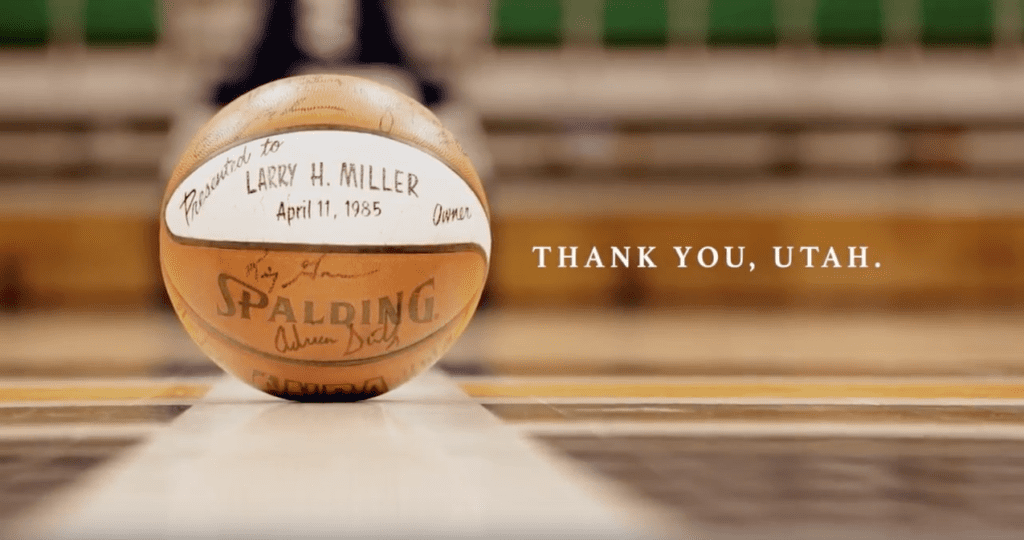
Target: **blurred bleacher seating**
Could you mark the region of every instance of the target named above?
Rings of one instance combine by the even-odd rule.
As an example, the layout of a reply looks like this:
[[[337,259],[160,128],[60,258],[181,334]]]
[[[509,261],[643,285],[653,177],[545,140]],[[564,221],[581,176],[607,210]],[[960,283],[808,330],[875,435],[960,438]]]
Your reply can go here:
[[[497,306],[623,305],[668,306],[934,308],[1024,305],[1023,199],[1024,83],[1022,3],[1016,0],[504,0],[403,0],[389,3],[403,44],[419,64],[451,81],[458,103],[446,121],[484,126],[496,242],[489,296]],[[198,121],[211,87],[244,61],[265,15],[265,3],[251,0],[20,0],[0,3],[0,187],[0,301],[7,307],[153,306],[162,294],[155,254],[156,208],[169,164]],[[880,271],[770,270],[770,255],[758,255],[759,272],[610,269],[569,272],[537,269],[532,245],[657,245],[670,263],[670,245],[742,245],[762,253],[773,245],[868,245],[884,264]],[[303,0],[306,10],[336,0]],[[40,200],[61,208],[40,212]]]
[[[1019,307],[1024,256],[1018,239],[1023,231],[1020,176],[1024,171],[1024,99],[1016,89],[1024,79],[1021,57],[1021,4],[1015,1],[941,0],[788,0],[619,1],[499,0],[494,3],[493,47],[464,82],[483,116],[496,172],[496,244],[491,291],[495,303],[514,306],[593,305],[911,309]],[[537,270],[533,245],[632,245],[660,245],[664,269]],[[772,245],[867,245],[884,266],[876,270],[772,269]],[[758,273],[675,268],[672,245],[746,246],[758,264]]]

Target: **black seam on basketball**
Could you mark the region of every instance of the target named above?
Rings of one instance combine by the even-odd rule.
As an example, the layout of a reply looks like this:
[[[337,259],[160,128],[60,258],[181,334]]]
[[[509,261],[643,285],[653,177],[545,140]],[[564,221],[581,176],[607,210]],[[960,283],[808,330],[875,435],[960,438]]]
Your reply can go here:
[[[464,182],[480,203],[489,224],[491,220],[489,209],[482,196],[464,176],[455,171],[449,163],[435,152],[416,143],[387,135],[365,128],[342,126],[334,124],[303,124],[265,132],[260,135],[234,141],[214,154],[209,155],[199,161],[182,174],[180,180],[173,188],[168,190],[160,208],[165,211],[170,197],[180,184],[203,165],[227,153],[241,145],[271,136],[302,131],[346,131],[362,133],[392,140],[406,145],[430,155]]]
[[[295,365],[333,367],[343,367],[370,364],[391,358],[434,337],[443,331],[451,327],[460,316],[473,306],[472,299],[450,319],[442,326],[418,340],[407,345],[398,350],[371,357],[348,360],[319,360],[295,359],[259,350],[237,340],[215,327],[195,310],[178,290],[171,280],[167,280],[167,285],[180,299],[186,310],[193,315],[193,321],[211,334],[245,351],[259,356],[265,359]]]
[[[167,228],[166,232],[171,240],[182,245],[223,249],[285,251],[326,253],[361,254],[421,254],[444,253],[473,252],[482,256],[486,263],[488,260],[484,247],[474,242],[468,243],[421,245],[343,245],[255,242],[198,239],[177,236]]]

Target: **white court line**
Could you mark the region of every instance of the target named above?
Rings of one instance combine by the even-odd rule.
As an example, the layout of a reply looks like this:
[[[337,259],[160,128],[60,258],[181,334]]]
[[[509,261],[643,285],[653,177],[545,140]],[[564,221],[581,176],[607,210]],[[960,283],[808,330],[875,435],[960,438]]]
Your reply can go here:
[[[16,426],[0,426],[0,440],[43,439],[51,438],[72,439],[117,438],[144,438],[159,430],[167,427],[168,423],[146,422],[134,422],[130,424],[119,425],[99,424],[40,424]]]
[[[1024,399],[922,398],[916,397],[896,398],[797,398],[773,397],[769,398],[729,397],[718,398],[708,397],[525,397],[483,397],[476,400],[482,404],[487,405],[675,405],[738,405],[763,406],[912,406],[926,407],[977,406],[1024,407]]]
[[[59,539],[114,537],[203,538],[485,538],[662,538],[637,520],[612,490],[595,489],[600,483],[550,456],[482,408],[439,371],[430,371],[391,393],[373,400],[351,404],[297,404],[267,396],[232,378],[224,378],[208,395],[145,445],[100,470],[86,482],[18,523],[11,537]]]
[[[751,438],[776,437],[843,437],[962,439],[1024,441],[1024,432],[1019,425],[993,424],[958,425],[919,423],[837,423],[832,421],[812,422],[776,422],[714,421],[713,422],[528,422],[513,424],[519,431],[532,436],[568,436],[583,435],[616,436],[727,436]]]
[[[180,398],[144,398],[89,400],[72,400],[64,401],[58,400],[16,401],[0,401],[0,409],[9,408],[47,408],[70,407],[109,407],[113,406],[126,407],[153,406],[191,406],[202,398],[186,397]]]
[[[184,385],[211,385],[221,380],[222,375],[204,376],[195,377],[184,377],[180,376],[164,377],[145,376],[133,377],[117,377],[113,376],[72,378],[60,379],[41,377],[6,379],[0,380],[0,389],[39,388],[62,388],[66,387],[77,388],[100,387],[156,387]]]
[[[770,384],[812,384],[816,385],[835,384],[884,384],[894,386],[905,384],[987,384],[1011,386],[1024,386],[1024,376],[1013,375],[941,376],[924,376],[902,375],[889,376],[871,375],[858,376],[798,375],[760,375],[682,376],[647,375],[621,376],[614,375],[562,376],[512,376],[493,375],[477,376],[452,376],[457,383],[470,383],[510,385],[522,383],[528,385],[564,384],[568,385],[605,384],[655,384],[662,385],[685,384],[732,385],[753,384],[757,385]]]

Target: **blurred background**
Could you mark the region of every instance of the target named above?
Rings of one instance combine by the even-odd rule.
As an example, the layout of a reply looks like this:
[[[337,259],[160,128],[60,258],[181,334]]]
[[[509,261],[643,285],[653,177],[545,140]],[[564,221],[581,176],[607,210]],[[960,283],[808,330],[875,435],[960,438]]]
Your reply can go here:
[[[846,336],[872,354],[842,369],[896,369],[894,358],[907,356],[873,339],[894,339],[910,350],[1010,322],[1024,299],[1024,203],[1020,176],[1024,169],[1024,4],[1015,0],[406,0],[383,3],[361,0],[15,0],[0,7],[0,308],[8,313],[167,311],[156,255],[157,206],[166,178],[184,144],[218,107],[256,85],[287,75],[320,71],[353,73],[385,81],[432,107],[463,144],[486,180],[494,214],[495,252],[481,319],[500,330],[547,317],[576,321],[595,336],[568,341],[560,354],[587,359],[602,354],[641,361],[645,350],[667,348],[666,357],[694,354],[705,369],[740,362],[738,336],[729,350],[694,350],[692,339],[671,329],[704,324],[697,336],[723,328],[722,313],[787,317],[792,333],[776,329],[763,339],[790,336],[784,344],[746,340],[748,370],[795,358],[794,347],[823,356],[835,355],[850,316],[865,333]],[[659,269],[538,269],[532,245],[616,246],[659,246]],[[846,267],[848,246],[865,246],[878,269],[773,268],[771,246],[835,246]],[[758,271],[675,269],[673,246],[745,246]],[[940,367],[1016,369],[1016,344],[985,333],[969,343],[943,344],[967,352]],[[671,320],[632,354],[606,353],[622,333],[604,331],[621,316],[636,331]],[[493,354],[523,355],[523,344],[560,346],[543,333],[520,339],[515,332]],[[935,334],[898,334],[903,315],[938,320]],[[744,335],[744,325],[722,337]]]
[[[190,136],[222,105],[254,86],[288,75],[313,72],[351,73],[384,81],[426,103],[461,141],[484,178],[493,211],[494,252],[485,299],[471,327],[442,364],[472,396],[637,397],[681,397],[705,391],[696,386],[536,387],[522,381],[473,383],[471,377],[748,376],[886,375],[955,377],[940,395],[964,398],[991,396],[967,379],[1024,372],[1021,338],[1024,283],[1024,1],[1014,0],[345,0],[4,0],[0,5],[0,369],[2,377],[219,373],[188,341],[168,305],[160,276],[157,244],[158,206],[169,172]],[[854,481],[859,513],[881,512],[901,525],[916,518],[941,527],[957,482],[995,483],[974,448],[938,463],[913,444],[864,443],[839,480],[827,474],[803,500],[772,486],[834,466],[836,461],[801,461],[808,447],[760,447],[714,462],[732,443],[691,439],[670,449],[686,459],[666,466],[663,443],[608,440],[606,446],[565,436],[551,443],[703,518],[748,523],[789,512],[815,514],[804,503]],[[581,265],[593,246],[657,246],[658,268],[540,269],[532,246],[580,246]],[[757,271],[674,267],[676,246],[744,246]],[[771,246],[835,246],[844,268],[773,268]],[[972,508],[1004,512],[1002,526],[1020,527],[1020,481],[980,498]],[[769,487],[739,496],[722,471],[745,471],[751,456],[776,455],[744,485]],[[821,387],[722,391],[729,397],[847,394],[827,382]],[[868,246],[869,269],[847,269],[848,246]],[[536,421],[535,412],[497,408],[506,421]],[[1020,479],[1021,461],[1005,458],[998,477]],[[832,458],[854,450],[834,441],[814,447]],[[811,423],[847,419],[846,412],[808,412]],[[784,415],[732,411],[768,423]],[[1002,397],[1024,397],[1013,385],[998,387]],[[1004,417],[966,414],[956,423]]]

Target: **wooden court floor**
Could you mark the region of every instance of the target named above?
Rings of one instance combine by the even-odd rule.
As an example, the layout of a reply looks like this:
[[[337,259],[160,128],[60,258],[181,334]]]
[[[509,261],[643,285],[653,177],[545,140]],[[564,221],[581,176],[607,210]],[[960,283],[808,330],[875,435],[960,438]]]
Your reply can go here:
[[[521,319],[483,315],[443,363],[399,394],[357,405],[287,404],[246,391],[197,353],[171,318],[162,315],[122,316],[99,322],[88,318],[7,318],[0,325],[13,341],[0,356],[0,526],[4,536],[84,538],[103,535],[178,537],[304,537],[404,537],[409,531],[393,525],[430,523],[422,537],[487,537],[618,538],[625,531],[639,538],[1020,538],[1024,531],[1024,379],[1017,369],[1012,322],[1002,318],[959,325],[973,329],[928,351],[922,328],[944,329],[942,321],[912,321],[904,335],[912,351],[890,332],[846,354],[885,357],[881,342],[895,360],[886,370],[806,369],[780,361],[753,370],[763,355],[736,352],[735,368],[701,370],[699,353],[668,354],[647,349],[595,352],[590,359],[568,358]],[[994,347],[984,356],[961,355],[963,363],[942,362],[949,349],[974,341]],[[517,348],[506,334],[533,337]],[[753,328],[782,322],[752,319]],[[793,358],[813,353],[791,347]],[[290,519],[306,528],[286,528]],[[753,341],[770,338],[750,332]]]

